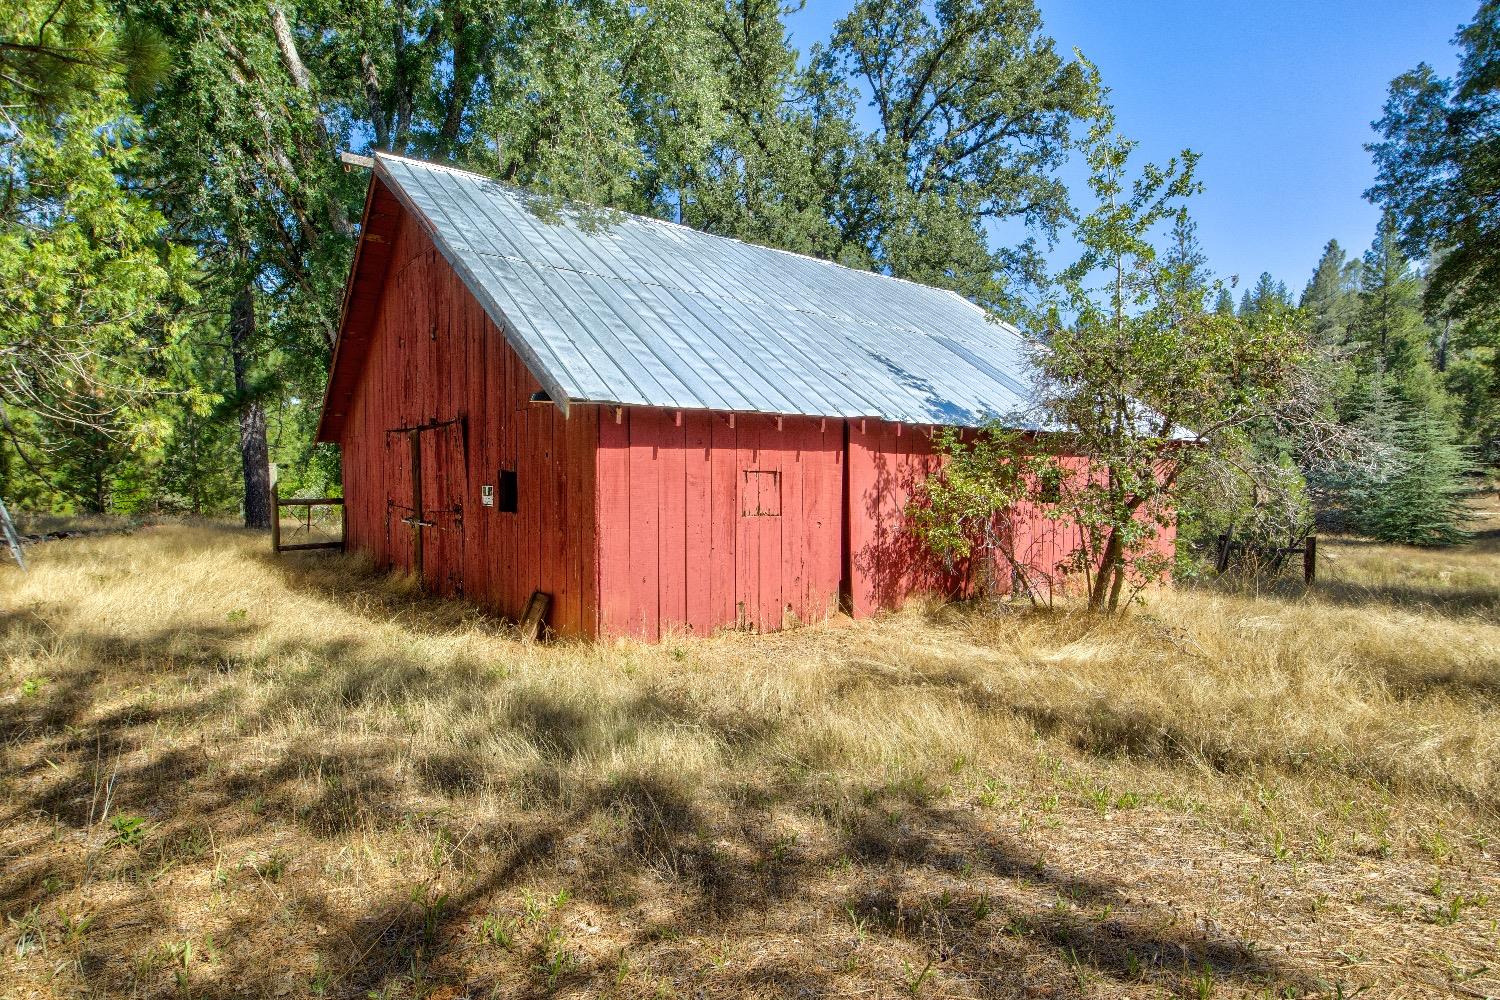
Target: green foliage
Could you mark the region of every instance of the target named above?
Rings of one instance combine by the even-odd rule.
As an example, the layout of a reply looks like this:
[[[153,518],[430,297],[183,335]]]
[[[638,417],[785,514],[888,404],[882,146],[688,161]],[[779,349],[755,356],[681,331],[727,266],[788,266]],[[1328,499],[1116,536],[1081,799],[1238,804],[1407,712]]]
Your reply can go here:
[[[926,480],[920,501],[912,504],[908,511],[915,530],[931,549],[951,565],[978,555],[983,560],[1002,559],[1016,584],[1027,597],[1038,601],[1046,592],[1039,580],[1033,579],[1033,570],[1013,547],[1004,516],[1015,507],[1029,503],[1050,514],[1057,508],[1043,505],[1044,495],[1051,498],[1046,485],[1062,480],[1049,457],[1040,454],[1029,436],[996,424],[977,434],[964,434],[945,428],[936,440],[938,450],[949,457],[942,474]],[[983,581],[993,588],[999,581]]]
[[[1493,289],[1500,286],[1500,225],[1490,204],[1491,193],[1500,186],[1500,163],[1494,156],[1494,138],[1500,130],[1500,107],[1493,96],[1500,67],[1500,2],[1481,1],[1472,22],[1456,34],[1460,66],[1452,79],[1441,78],[1425,62],[1392,81],[1382,117],[1373,124],[1383,140],[1369,146],[1377,168],[1377,182],[1366,195],[1394,213],[1407,254],[1418,258],[1439,247],[1444,252],[1433,273],[1428,299],[1435,310],[1451,300],[1466,314],[1493,310]]]
[[[1098,566],[1090,582],[1090,606],[1115,608],[1126,576],[1148,578],[1164,568],[1153,564],[1152,543],[1173,515],[1183,474],[1197,464],[1222,463],[1244,470],[1245,428],[1296,401],[1297,375],[1306,353],[1294,321],[1269,300],[1251,317],[1232,317],[1205,311],[1210,290],[1192,255],[1178,252],[1159,259],[1152,242],[1153,230],[1167,220],[1182,226],[1185,199],[1198,190],[1191,152],[1164,167],[1145,166],[1134,180],[1127,180],[1129,142],[1104,138],[1089,152],[1097,207],[1078,224],[1085,256],[1062,276],[1063,297],[1045,317],[1050,348],[1036,359],[1049,382],[1051,414],[1072,431],[1068,448],[1088,460],[1088,473],[1070,501],[1071,515],[1084,529],[1089,543],[1080,553],[1080,569]]]
[[[937,553],[961,557],[982,548],[1016,566],[1025,560],[1007,549],[1009,531],[995,519],[1021,503],[1038,504],[1044,515],[1080,526],[1082,541],[1063,568],[1084,579],[1091,609],[1116,610],[1127,580],[1135,586],[1157,577],[1167,568],[1152,546],[1182,496],[1184,472],[1214,463],[1232,465],[1245,449],[1245,428],[1257,421],[1272,422],[1286,404],[1297,402],[1297,374],[1307,352],[1289,313],[1268,308],[1252,321],[1207,310],[1213,288],[1202,271],[1183,201],[1198,190],[1190,151],[1163,167],[1148,165],[1132,178],[1128,162],[1133,144],[1100,130],[1087,150],[1096,205],[1076,225],[1083,256],[1060,276],[1059,291],[1037,318],[1047,342],[1035,350],[1035,362],[1045,378],[1045,423],[1057,428],[1043,443],[992,428],[971,443],[949,435],[942,443],[950,459],[943,475],[930,481],[924,500],[930,511],[913,510],[919,529]],[[1159,257],[1152,238],[1161,224],[1173,223],[1173,248]]]
[[[115,817],[109,822],[113,835],[110,839],[110,844],[121,847],[132,847],[139,846],[147,833],[147,823],[142,817],[121,815]]]
[[[1443,374],[1443,384],[1454,404],[1457,426],[1468,431],[1467,437],[1480,457],[1491,465],[1500,466],[1500,323],[1481,317],[1456,325],[1450,348],[1451,357]]]
[[[1284,283],[1277,281],[1267,272],[1263,272],[1251,288],[1247,288],[1242,297],[1239,308],[1239,315],[1244,319],[1263,313],[1283,311],[1291,306],[1291,297]]]
[[[1348,259],[1346,253],[1336,240],[1329,240],[1302,295],[1299,304],[1305,316],[1310,343],[1322,349],[1340,348],[1347,343],[1356,320],[1357,302],[1355,295],[1360,275],[1360,261]]]
[[[1424,293],[1425,310],[1439,328],[1436,364],[1440,372],[1456,372],[1445,381],[1457,400],[1468,442],[1490,461],[1500,461],[1500,336],[1496,336],[1497,306],[1494,289],[1500,286],[1500,220],[1492,208],[1492,193],[1500,184],[1500,161],[1494,154],[1495,138],[1500,132],[1500,106],[1495,99],[1495,82],[1500,73],[1500,2],[1485,0],[1455,38],[1459,59],[1458,72],[1450,79],[1441,78],[1425,63],[1391,81],[1383,115],[1374,125],[1383,140],[1369,146],[1377,169],[1377,182],[1366,195],[1388,211],[1386,227],[1408,257],[1431,260]],[[1454,329],[1461,331],[1459,338],[1448,339]],[[1400,366],[1387,366],[1396,375]]]
[[[1378,227],[1373,243],[1364,256],[1361,274],[1358,316],[1352,338],[1356,360],[1365,371],[1379,370],[1394,376],[1403,384],[1421,377],[1419,373],[1429,368],[1428,345],[1429,332],[1422,313],[1422,281],[1401,249],[1396,236],[1393,217],[1387,212]],[[1409,391],[1420,392],[1419,388],[1412,384]]]
[[[1433,323],[1423,315],[1425,278],[1406,255],[1399,238],[1398,217],[1387,211],[1359,267],[1345,261],[1341,249],[1331,242],[1303,296],[1305,319],[1333,377],[1333,396],[1355,446],[1322,466],[1307,468],[1325,522],[1385,540],[1421,544],[1447,544],[1464,540],[1466,476],[1472,464],[1466,443],[1484,443],[1493,432],[1487,325],[1481,319],[1463,323],[1442,315]]]
[[[678,206],[680,220],[697,228],[754,242],[852,263],[868,262],[868,254],[845,237],[837,219],[853,184],[869,172],[868,157],[860,152],[852,96],[829,74],[818,69],[802,70],[788,39],[781,0],[738,0],[717,6],[709,21],[713,70],[724,83],[721,125],[701,161],[684,170]]]
[[[1242,439],[1233,452],[1234,461],[1208,461],[1190,464],[1184,471],[1176,499],[1178,570],[1190,575],[1200,570],[1200,564],[1219,536],[1227,533],[1253,547],[1285,546],[1305,535],[1313,522],[1312,500],[1303,470],[1288,450]]]
[[[0,48],[9,60],[18,45],[33,50],[32,60],[14,75],[0,75],[0,191],[0,357],[0,395],[9,447],[20,461],[6,466],[8,490],[23,468],[39,494],[58,496],[91,511],[110,506],[114,477],[127,455],[160,439],[162,428],[153,398],[169,377],[179,338],[172,305],[189,298],[190,254],[167,240],[166,221],[132,185],[140,163],[139,126],[125,98],[124,31],[105,8],[83,0],[64,3],[22,3]]]
[[[1456,443],[1451,425],[1438,415],[1402,399],[1392,379],[1380,374],[1373,378],[1355,425],[1376,448],[1366,460],[1335,469],[1326,487],[1346,512],[1351,529],[1381,541],[1421,545],[1448,545],[1468,538],[1462,527],[1466,517],[1467,474],[1473,469],[1466,453]]]
[[[1103,90],[1093,66],[1081,58],[1064,59],[1041,29],[1041,17],[1032,0],[959,0],[927,6],[884,0],[861,0],[837,26],[829,47],[812,55],[824,90],[847,93],[856,87],[868,93],[880,126],[856,147],[850,178],[856,182],[837,217],[846,242],[859,242],[871,263],[898,276],[960,291],[982,304],[1004,310],[1014,309],[1019,285],[1034,284],[1042,272],[1041,250],[1031,238],[1012,248],[991,248],[985,227],[1006,219],[1026,224],[1034,237],[1052,241],[1069,214],[1067,191],[1056,173],[1074,142],[1076,129],[1104,116]]]

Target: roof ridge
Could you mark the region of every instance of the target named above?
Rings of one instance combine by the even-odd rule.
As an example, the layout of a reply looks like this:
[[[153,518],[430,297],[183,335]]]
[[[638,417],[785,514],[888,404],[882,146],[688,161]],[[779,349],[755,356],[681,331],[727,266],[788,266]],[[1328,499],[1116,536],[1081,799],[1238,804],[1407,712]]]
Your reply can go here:
[[[599,206],[569,198],[563,198],[564,203],[579,205],[597,211],[617,212],[633,220],[682,229],[697,236],[729,242],[762,250],[783,254],[852,273],[863,274],[916,287],[928,291],[946,293],[989,316],[991,312],[956,290],[937,286],[869,269],[856,267],[812,255],[702,230],[683,223],[613,208]],[[374,157],[400,160],[432,169],[469,177],[495,184],[505,189],[527,195],[536,194],[521,187],[479,172],[429,160],[383,151],[371,151]],[[1024,336],[1013,325],[1000,320],[998,324],[1019,336]]]

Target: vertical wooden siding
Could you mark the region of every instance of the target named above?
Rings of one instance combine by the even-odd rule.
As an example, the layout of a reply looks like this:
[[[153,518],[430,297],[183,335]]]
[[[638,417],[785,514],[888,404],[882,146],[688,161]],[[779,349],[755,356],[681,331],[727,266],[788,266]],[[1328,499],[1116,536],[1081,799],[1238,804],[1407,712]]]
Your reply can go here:
[[[836,605],[842,579],[847,578],[851,611],[857,618],[895,607],[914,594],[932,592],[959,597],[990,581],[1007,591],[1010,573],[962,563],[945,567],[911,532],[907,508],[923,480],[942,466],[927,429],[869,419],[847,421],[848,451],[844,450],[845,421],[810,418],[776,418],[738,414],[731,428],[729,415],[639,408],[605,409],[601,411],[598,442],[599,606],[601,633],[655,639],[678,628],[702,634],[724,626],[774,630],[789,622],[823,619]],[[1079,531],[1029,506],[1011,511],[1006,520],[1019,554],[1040,586],[1060,589],[1065,581],[1057,567],[1078,547]],[[779,476],[779,515],[758,514],[758,490],[769,472]],[[1162,536],[1162,551],[1171,554],[1171,531]]]
[[[723,626],[775,630],[790,622],[822,619],[836,610],[842,567],[840,539],[843,473],[842,421],[774,417],[728,414],[625,407],[617,423],[611,407],[601,411],[598,445],[599,579],[601,632],[655,639],[677,628],[705,634]]]
[[[594,457],[599,412],[594,407],[575,405],[566,419],[555,406],[528,402],[540,386],[418,225],[408,215],[401,220],[372,333],[370,353],[342,437],[350,547],[370,552],[379,564],[411,569],[410,531],[393,505],[411,503],[409,436],[388,430],[459,418],[459,426],[422,433],[424,508],[461,507],[461,530],[443,517],[424,534],[425,581],[439,593],[460,593],[514,617],[535,589],[553,595],[549,624],[561,634],[593,635],[597,626]],[[506,514],[480,503],[481,486],[497,486],[501,468],[516,469],[519,488],[518,513]]]
[[[947,570],[910,531],[906,509],[924,479],[942,466],[926,428],[870,419],[849,421],[849,521],[851,613],[862,618],[879,610],[893,608],[914,594],[924,592],[954,594],[964,590],[967,580],[966,566]]]
[[[942,461],[925,429],[873,420],[850,420],[850,524],[852,613],[858,618],[894,606],[922,591],[962,597],[990,584],[1000,593],[1009,593],[1012,584],[1010,567],[961,562],[950,567],[940,564],[912,534],[906,510],[924,479],[941,468]],[[1082,530],[1074,523],[1050,517],[1041,505],[1026,503],[1008,510],[999,529],[1009,534],[1013,551],[1040,597],[1079,591],[1083,580],[1072,565],[1083,541]],[[1170,559],[1175,549],[1175,525],[1160,529],[1153,549]],[[1064,459],[1063,465],[1079,472],[1085,467],[1081,461]]]

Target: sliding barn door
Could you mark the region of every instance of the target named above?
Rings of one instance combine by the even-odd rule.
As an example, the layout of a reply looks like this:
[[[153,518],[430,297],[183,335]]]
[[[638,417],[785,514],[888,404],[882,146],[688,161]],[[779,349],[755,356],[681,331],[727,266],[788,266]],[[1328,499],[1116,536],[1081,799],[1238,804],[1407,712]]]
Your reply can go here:
[[[425,588],[441,594],[463,594],[464,516],[463,502],[467,485],[466,453],[463,424],[459,421],[447,421],[416,428],[394,429],[387,434],[392,460],[388,464],[394,474],[388,480],[390,491],[387,502],[389,550],[395,563],[420,575]]]

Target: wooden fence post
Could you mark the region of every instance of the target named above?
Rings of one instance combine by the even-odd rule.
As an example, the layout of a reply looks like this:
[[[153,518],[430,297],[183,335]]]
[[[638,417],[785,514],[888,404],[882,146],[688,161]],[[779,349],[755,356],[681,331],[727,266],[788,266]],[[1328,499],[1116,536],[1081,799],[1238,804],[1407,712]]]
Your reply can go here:
[[[271,488],[271,525],[273,552],[279,554],[281,550],[280,509],[279,485],[273,481]]]
[[[282,499],[279,494],[279,488],[273,483],[271,487],[272,511],[272,532],[273,550],[278,554],[289,551],[333,549],[346,550],[345,537],[347,530],[347,508],[344,497],[299,498]],[[312,531],[312,507],[336,506],[340,507],[341,537],[336,541],[317,542],[312,541],[283,544],[281,536],[281,510],[286,507],[303,507],[305,514],[304,521],[309,539]]]
[[[1316,578],[1316,550],[1317,536],[1309,535],[1306,539],[1304,545],[1304,580],[1306,584],[1312,584]]]
[[[1232,539],[1232,531],[1227,531],[1219,536],[1218,541],[1219,547],[1216,560],[1216,572],[1222,574],[1228,569]]]

